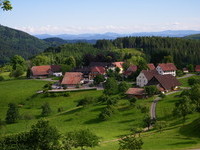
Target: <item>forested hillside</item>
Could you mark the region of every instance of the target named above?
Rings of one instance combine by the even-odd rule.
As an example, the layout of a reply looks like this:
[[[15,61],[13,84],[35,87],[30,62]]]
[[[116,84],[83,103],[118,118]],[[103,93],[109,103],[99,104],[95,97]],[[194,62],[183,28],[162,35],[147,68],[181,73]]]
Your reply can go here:
[[[99,49],[104,49],[123,48],[138,48],[142,50],[148,57],[149,58],[149,62],[156,63],[162,62],[165,56],[167,56],[171,55],[174,61],[178,67],[182,67],[188,64],[200,64],[200,41],[196,40],[183,39],[179,38],[161,37],[125,37],[123,38],[118,38],[114,40],[100,40],[96,43],[95,47]]]
[[[186,36],[183,38],[188,39],[200,39],[200,34],[194,34],[192,35]]]
[[[38,53],[43,52],[48,46],[49,48],[49,43],[46,42],[42,40],[40,40],[24,32],[17,30],[13,29],[0,25],[0,65],[9,61],[11,57],[17,54],[22,56],[27,59],[28,58],[38,54]]]

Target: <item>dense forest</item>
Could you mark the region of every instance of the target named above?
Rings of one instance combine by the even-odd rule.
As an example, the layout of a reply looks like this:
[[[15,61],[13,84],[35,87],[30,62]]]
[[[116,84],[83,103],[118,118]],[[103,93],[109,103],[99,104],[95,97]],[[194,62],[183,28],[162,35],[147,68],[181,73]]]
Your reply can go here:
[[[36,55],[39,53],[43,52],[44,50],[45,49],[51,45],[49,43],[42,40],[40,40],[24,32],[17,30],[12,29],[4,26],[0,25],[0,64],[7,63],[10,59],[13,56],[17,54],[22,56],[27,59],[32,56]]]
[[[200,40],[200,34],[194,34],[192,35],[186,36],[183,38],[188,39],[195,39]]]
[[[96,48],[104,50],[107,49],[120,48],[118,49],[127,48],[135,48],[140,49],[149,57],[148,61],[155,64],[161,62],[164,58],[165,57],[170,55],[171,56],[178,67],[182,67],[187,65],[188,64],[200,64],[200,41],[198,40],[183,39],[179,38],[161,37],[126,37],[122,38],[118,38],[114,40],[98,40],[95,46]]]

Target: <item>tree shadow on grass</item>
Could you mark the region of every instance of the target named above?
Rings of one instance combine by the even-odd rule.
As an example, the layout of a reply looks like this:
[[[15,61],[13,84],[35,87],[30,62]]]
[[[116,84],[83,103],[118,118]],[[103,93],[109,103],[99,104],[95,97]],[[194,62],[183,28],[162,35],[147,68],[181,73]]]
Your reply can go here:
[[[134,115],[132,112],[128,112],[128,113],[123,114],[123,116],[127,116]]]
[[[181,142],[178,142],[170,144],[167,145],[177,145],[175,146],[179,145],[183,145],[188,144],[186,145],[191,144],[197,144],[197,142],[195,141],[185,141]]]
[[[58,115],[66,115],[73,114],[79,112],[84,108],[82,107],[77,107],[77,108],[70,110],[66,112],[64,112]]]
[[[96,108],[90,111],[93,112],[98,112],[102,111],[105,107],[100,107],[102,108]]]
[[[69,122],[73,120],[73,118],[68,118],[70,119],[66,119],[65,122]]]
[[[180,133],[181,134],[185,136],[190,137],[200,138],[200,118],[198,119],[197,119],[190,123],[181,127],[179,131]]]
[[[99,118],[93,118],[95,119],[91,119],[89,120],[84,122],[84,124],[96,124],[102,122]]]

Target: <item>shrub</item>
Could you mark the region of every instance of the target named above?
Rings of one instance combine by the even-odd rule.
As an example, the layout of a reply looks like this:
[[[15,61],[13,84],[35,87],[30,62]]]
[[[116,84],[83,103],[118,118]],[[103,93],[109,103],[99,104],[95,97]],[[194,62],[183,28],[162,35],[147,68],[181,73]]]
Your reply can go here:
[[[96,100],[94,97],[86,97],[82,99],[78,101],[77,107],[78,106],[86,106],[94,103]]]
[[[6,115],[6,123],[8,123],[8,124],[17,122],[17,121],[19,118],[19,111],[17,105],[13,103],[9,103],[8,106],[9,107]]]
[[[58,112],[63,112],[64,108],[63,107],[59,107],[58,110]]]
[[[66,92],[64,93],[63,94],[64,97],[69,97],[70,95],[70,93],[68,92]]]
[[[107,106],[107,107],[103,109],[99,115],[99,119],[103,121],[106,121],[110,119],[112,115],[117,113],[118,111],[114,106],[110,105]]]
[[[4,81],[5,80],[3,76],[0,76],[0,81]]]
[[[164,98],[166,97],[166,95],[162,93],[160,93],[159,97]]]
[[[136,103],[137,99],[136,97],[131,97],[133,98],[129,99],[130,105],[134,105]]]
[[[52,111],[50,107],[49,103],[46,103],[41,106],[42,110],[41,116],[46,116],[50,115],[50,114]]]
[[[188,78],[188,83],[189,85],[200,84],[200,79],[194,78],[190,78],[189,80]]]

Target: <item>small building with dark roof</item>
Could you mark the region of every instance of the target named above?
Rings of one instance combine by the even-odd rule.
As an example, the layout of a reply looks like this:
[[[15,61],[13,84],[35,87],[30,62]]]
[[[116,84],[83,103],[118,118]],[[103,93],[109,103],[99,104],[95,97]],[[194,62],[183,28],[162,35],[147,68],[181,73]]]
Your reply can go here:
[[[195,72],[200,72],[200,65],[196,65],[195,70]]]
[[[145,94],[146,96],[145,91],[143,88],[129,88],[126,92],[125,94],[130,98],[132,97],[136,97],[142,99],[140,98],[145,98]]]
[[[167,92],[170,91],[175,90],[182,84],[172,75],[154,75],[152,79],[148,82],[147,86],[152,85],[156,85],[159,90],[163,92]]]
[[[136,72],[137,70],[137,66],[135,65],[130,65],[128,69],[122,74],[126,77],[127,77],[131,75],[131,74]]]

